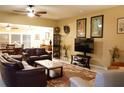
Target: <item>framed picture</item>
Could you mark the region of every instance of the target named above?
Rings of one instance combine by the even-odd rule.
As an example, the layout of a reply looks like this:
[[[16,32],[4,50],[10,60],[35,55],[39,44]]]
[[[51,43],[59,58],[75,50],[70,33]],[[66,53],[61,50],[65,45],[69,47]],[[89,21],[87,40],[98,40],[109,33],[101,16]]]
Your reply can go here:
[[[117,21],[117,33],[120,34],[124,34],[124,17],[122,18],[118,18]]]
[[[79,37],[86,37],[86,18],[82,18],[84,19],[78,19],[77,22],[77,32],[76,36]]]
[[[91,17],[91,37],[94,38],[102,38],[103,36],[103,21],[104,15],[101,15],[97,16]]]
[[[35,34],[35,40],[40,40],[40,34]]]

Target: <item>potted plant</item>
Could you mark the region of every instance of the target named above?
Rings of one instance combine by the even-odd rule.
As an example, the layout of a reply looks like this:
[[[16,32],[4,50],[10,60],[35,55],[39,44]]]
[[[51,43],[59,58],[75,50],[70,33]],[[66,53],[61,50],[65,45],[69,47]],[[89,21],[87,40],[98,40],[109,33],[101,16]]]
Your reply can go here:
[[[116,47],[114,47],[111,51],[110,49],[110,53],[112,57],[112,60],[114,63],[115,59],[117,59],[120,57],[119,53],[119,49]]]
[[[69,45],[64,45],[63,48],[65,51],[64,57],[68,57],[68,54],[67,54],[69,47]]]

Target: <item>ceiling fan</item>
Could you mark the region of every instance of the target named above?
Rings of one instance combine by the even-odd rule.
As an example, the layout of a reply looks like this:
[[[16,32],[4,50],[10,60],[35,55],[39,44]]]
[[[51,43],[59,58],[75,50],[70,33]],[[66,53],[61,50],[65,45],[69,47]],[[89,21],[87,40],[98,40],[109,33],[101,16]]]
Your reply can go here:
[[[16,29],[20,29],[10,24],[2,23],[0,23],[0,27],[7,30]]]
[[[27,16],[32,17],[36,16],[39,17],[43,15],[41,14],[47,14],[47,12],[45,11],[36,11],[34,5],[27,5],[26,9],[24,10],[12,10],[16,13],[27,14]]]

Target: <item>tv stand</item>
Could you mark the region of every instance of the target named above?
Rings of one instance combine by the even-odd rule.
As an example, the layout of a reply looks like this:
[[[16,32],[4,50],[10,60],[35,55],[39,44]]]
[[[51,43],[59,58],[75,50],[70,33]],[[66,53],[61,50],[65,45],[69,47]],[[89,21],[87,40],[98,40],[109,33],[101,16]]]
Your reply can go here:
[[[71,55],[71,64],[75,64],[80,65],[82,66],[90,69],[90,63],[89,65],[91,57],[91,56],[84,55],[78,54],[76,55]]]

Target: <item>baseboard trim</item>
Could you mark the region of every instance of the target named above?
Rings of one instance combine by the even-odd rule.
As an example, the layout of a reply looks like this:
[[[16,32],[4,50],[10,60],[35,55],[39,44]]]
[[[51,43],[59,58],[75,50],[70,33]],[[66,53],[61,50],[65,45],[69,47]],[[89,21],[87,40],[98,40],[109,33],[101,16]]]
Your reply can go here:
[[[107,70],[107,67],[99,66],[101,65],[90,64],[90,67],[93,68],[101,70]],[[56,60],[69,64],[71,64],[71,62],[67,60],[61,59],[54,59],[52,60]]]

